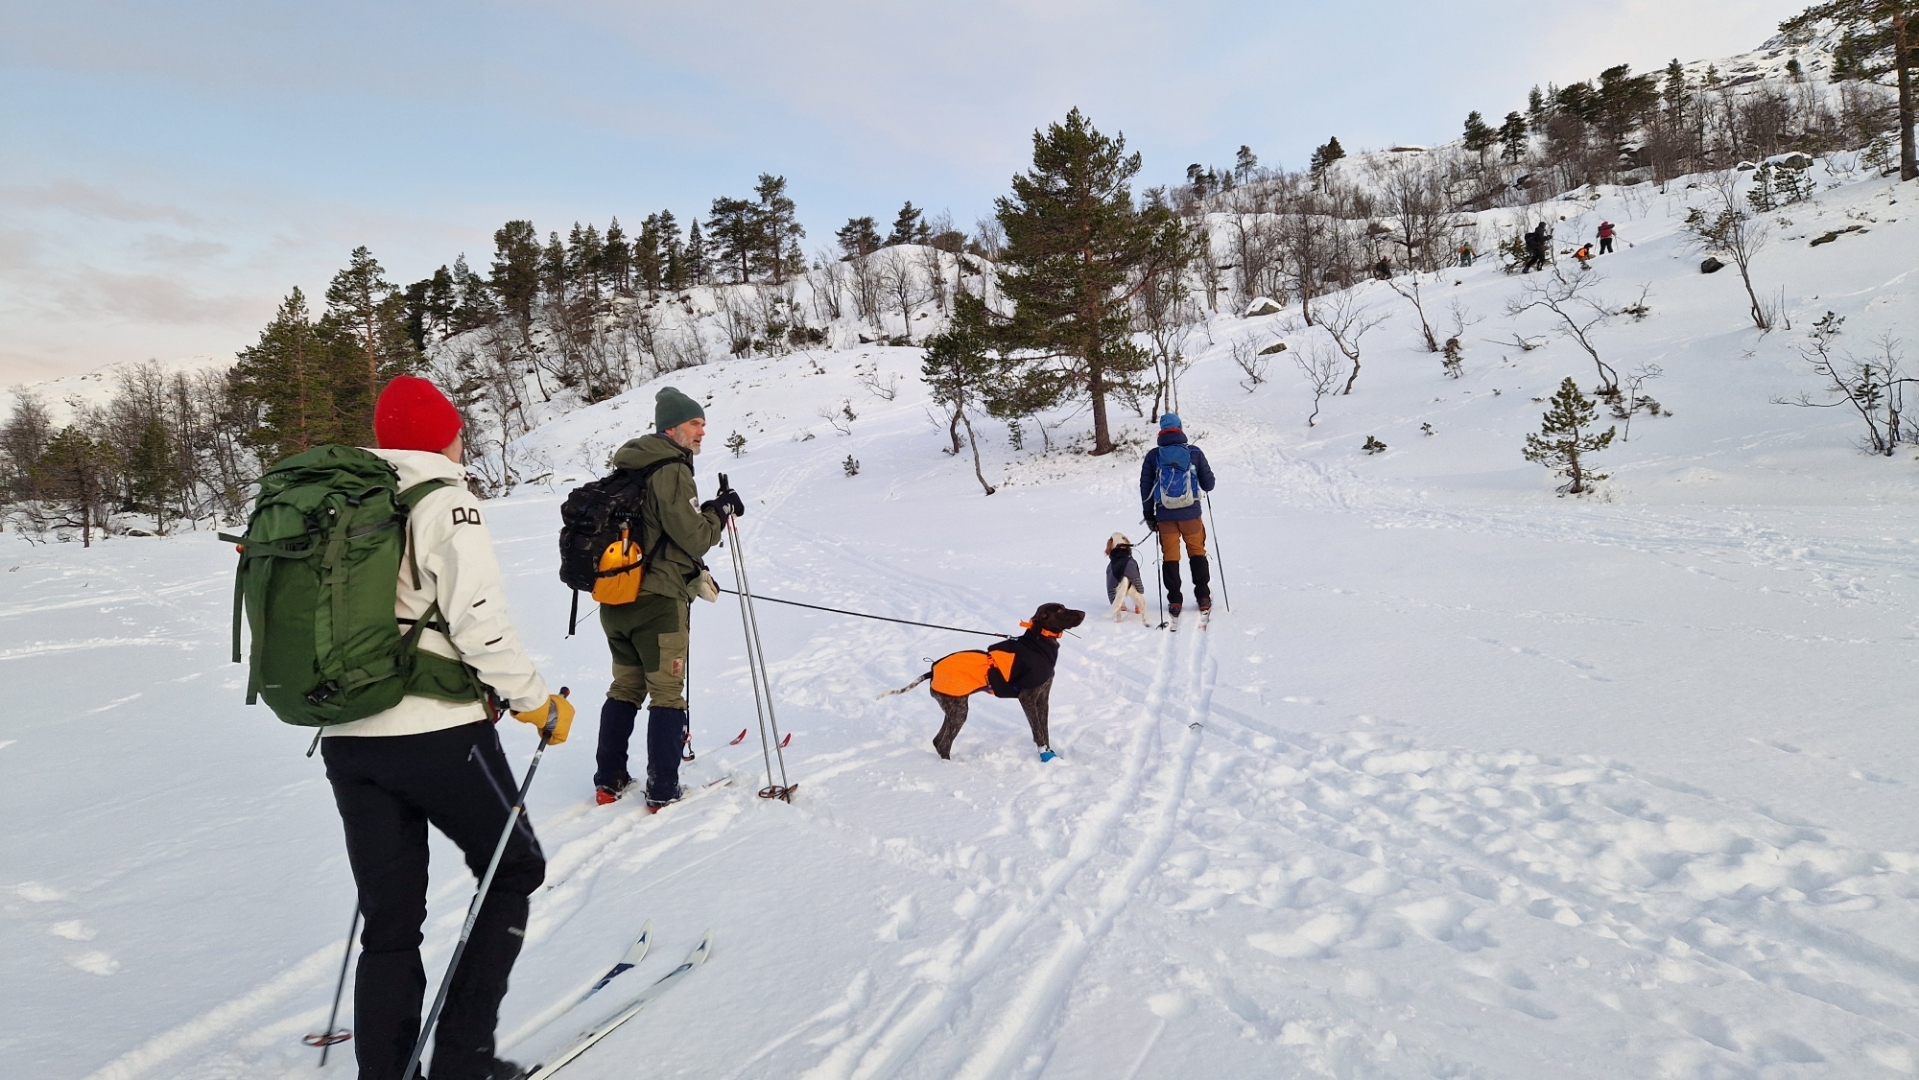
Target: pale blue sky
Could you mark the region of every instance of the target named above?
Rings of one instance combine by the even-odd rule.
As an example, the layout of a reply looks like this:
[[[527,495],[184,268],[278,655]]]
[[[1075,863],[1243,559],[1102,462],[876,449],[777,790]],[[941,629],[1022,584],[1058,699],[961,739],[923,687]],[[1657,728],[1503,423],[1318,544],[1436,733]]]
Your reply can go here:
[[[964,5],[755,0],[699,4],[596,0],[442,3],[185,0],[169,3],[0,1],[0,384],[51,377],[122,360],[229,352],[251,342],[281,296],[296,285],[317,293],[355,244],[369,245],[397,283],[417,279],[464,251],[477,270],[487,266],[492,230],[508,218],[531,218],[542,232],[670,208],[684,222],[720,194],[746,195],[761,170],[786,175],[814,249],[850,214],[888,218],[906,198],[970,226],[1027,160],[1032,130],[1076,106],[1146,155],[1145,183],[1175,182],[1191,160],[1225,164],[1244,142],[1267,164],[1299,165],[1331,133],[1350,149],[1453,138],[1471,108],[1495,118],[1522,105],[1531,84],[1581,79],[1619,61],[1641,69],[1755,49],[1797,0],[1463,0],[1457,3],[1190,0],[1178,5],[1102,0],[990,0]]]

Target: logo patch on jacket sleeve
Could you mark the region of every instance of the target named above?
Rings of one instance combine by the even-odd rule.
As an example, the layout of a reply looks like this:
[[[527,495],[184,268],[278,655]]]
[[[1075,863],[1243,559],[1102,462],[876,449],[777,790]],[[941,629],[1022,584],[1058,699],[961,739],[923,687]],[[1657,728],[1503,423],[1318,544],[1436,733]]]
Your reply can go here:
[[[462,507],[456,507],[451,510],[453,525],[473,524],[478,525],[482,523],[480,514],[477,509]]]

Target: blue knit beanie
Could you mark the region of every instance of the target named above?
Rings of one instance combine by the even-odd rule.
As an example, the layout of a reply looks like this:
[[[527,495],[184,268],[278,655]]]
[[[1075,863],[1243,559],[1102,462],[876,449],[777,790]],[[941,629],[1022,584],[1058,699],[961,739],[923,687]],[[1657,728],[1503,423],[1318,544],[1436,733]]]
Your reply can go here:
[[[1175,413],[1169,412],[1162,415],[1160,419],[1159,424],[1161,430],[1176,429],[1184,429],[1180,417]]]

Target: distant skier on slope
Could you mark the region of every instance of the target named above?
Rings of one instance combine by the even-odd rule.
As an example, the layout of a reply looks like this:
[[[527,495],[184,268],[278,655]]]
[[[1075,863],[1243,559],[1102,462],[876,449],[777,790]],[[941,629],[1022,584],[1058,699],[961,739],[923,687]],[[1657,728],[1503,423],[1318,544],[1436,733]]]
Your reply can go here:
[[[1544,267],[1547,261],[1550,241],[1549,225],[1542,221],[1537,227],[1525,234],[1524,243],[1527,257],[1522,269],[1522,273],[1529,273],[1536,269]]]
[[[1168,412],[1161,417],[1157,446],[1145,455],[1139,480],[1144,521],[1159,533],[1162,557],[1162,576],[1165,586],[1169,613],[1176,619],[1182,611],[1183,597],[1179,561],[1182,540],[1191,566],[1194,595],[1201,613],[1211,612],[1211,571],[1206,550],[1206,534],[1202,516],[1202,494],[1213,490],[1216,479],[1202,450],[1189,444],[1177,414]]]
[[[1597,230],[1596,236],[1599,241],[1599,254],[1612,253],[1614,249],[1615,227],[1610,221],[1602,221]]]
[[[597,801],[603,805],[617,800],[634,781],[627,771],[628,745],[641,706],[648,708],[645,794],[648,805],[657,808],[680,798],[679,766],[687,735],[686,666],[690,643],[688,609],[706,577],[702,556],[721,539],[728,517],[743,514],[744,503],[735,491],[698,504],[692,464],[703,443],[705,420],[702,405],[676,389],[667,386],[656,394],[655,432],[627,442],[613,456],[614,467],[636,473],[652,470],[640,501],[638,541],[645,562],[637,597],[628,603],[603,603],[598,612],[612,658],[612,679],[600,717],[595,780]]]
[[[410,693],[386,711],[323,729],[322,756],[344,826],[347,850],[365,920],[354,992],[355,1046],[361,1080],[399,1080],[419,1034],[426,981],[419,949],[427,906],[429,821],[457,844],[476,877],[483,873],[506,826],[509,809],[492,784],[511,783],[511,771],[485,707],[473,695],[454,701],[443,687],[426,696]],[[402,376],[391,380],[375,404],[376,455],[395,466],[402,487],[436,479],[453,482],[422,497],[408,519],[410,560],[402,563],[395,607],[403,625],[427,618],[421,650],[462,663],[511,705],[515,718],[538,727],[546,723],[550,705],[559,712],[551,744],[564,743],[575,711],[563,696],[552,695],[521,643],[506,611],[506,591],[478,500],[465,489],[460,416],[438,389],[424,379]],[[519,1075],[519,1068],[494,1056],[496,1015],[524,937],[531,893],[544,882],[544,858],[529,827],[513,830],[438,1021],[432,1064],[433,1080],[486,1080]]]

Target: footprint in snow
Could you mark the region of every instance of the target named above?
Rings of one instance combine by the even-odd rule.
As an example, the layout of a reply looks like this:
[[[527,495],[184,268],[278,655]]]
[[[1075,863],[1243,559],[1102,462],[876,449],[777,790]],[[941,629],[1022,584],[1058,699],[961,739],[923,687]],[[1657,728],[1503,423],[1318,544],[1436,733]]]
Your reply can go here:
[[[920,931],[920,914],[918,902],[915,894],[908,894],[891,906],[891,917],[880,929],[878,935],[881,940],[905,941],[917,937]]]

